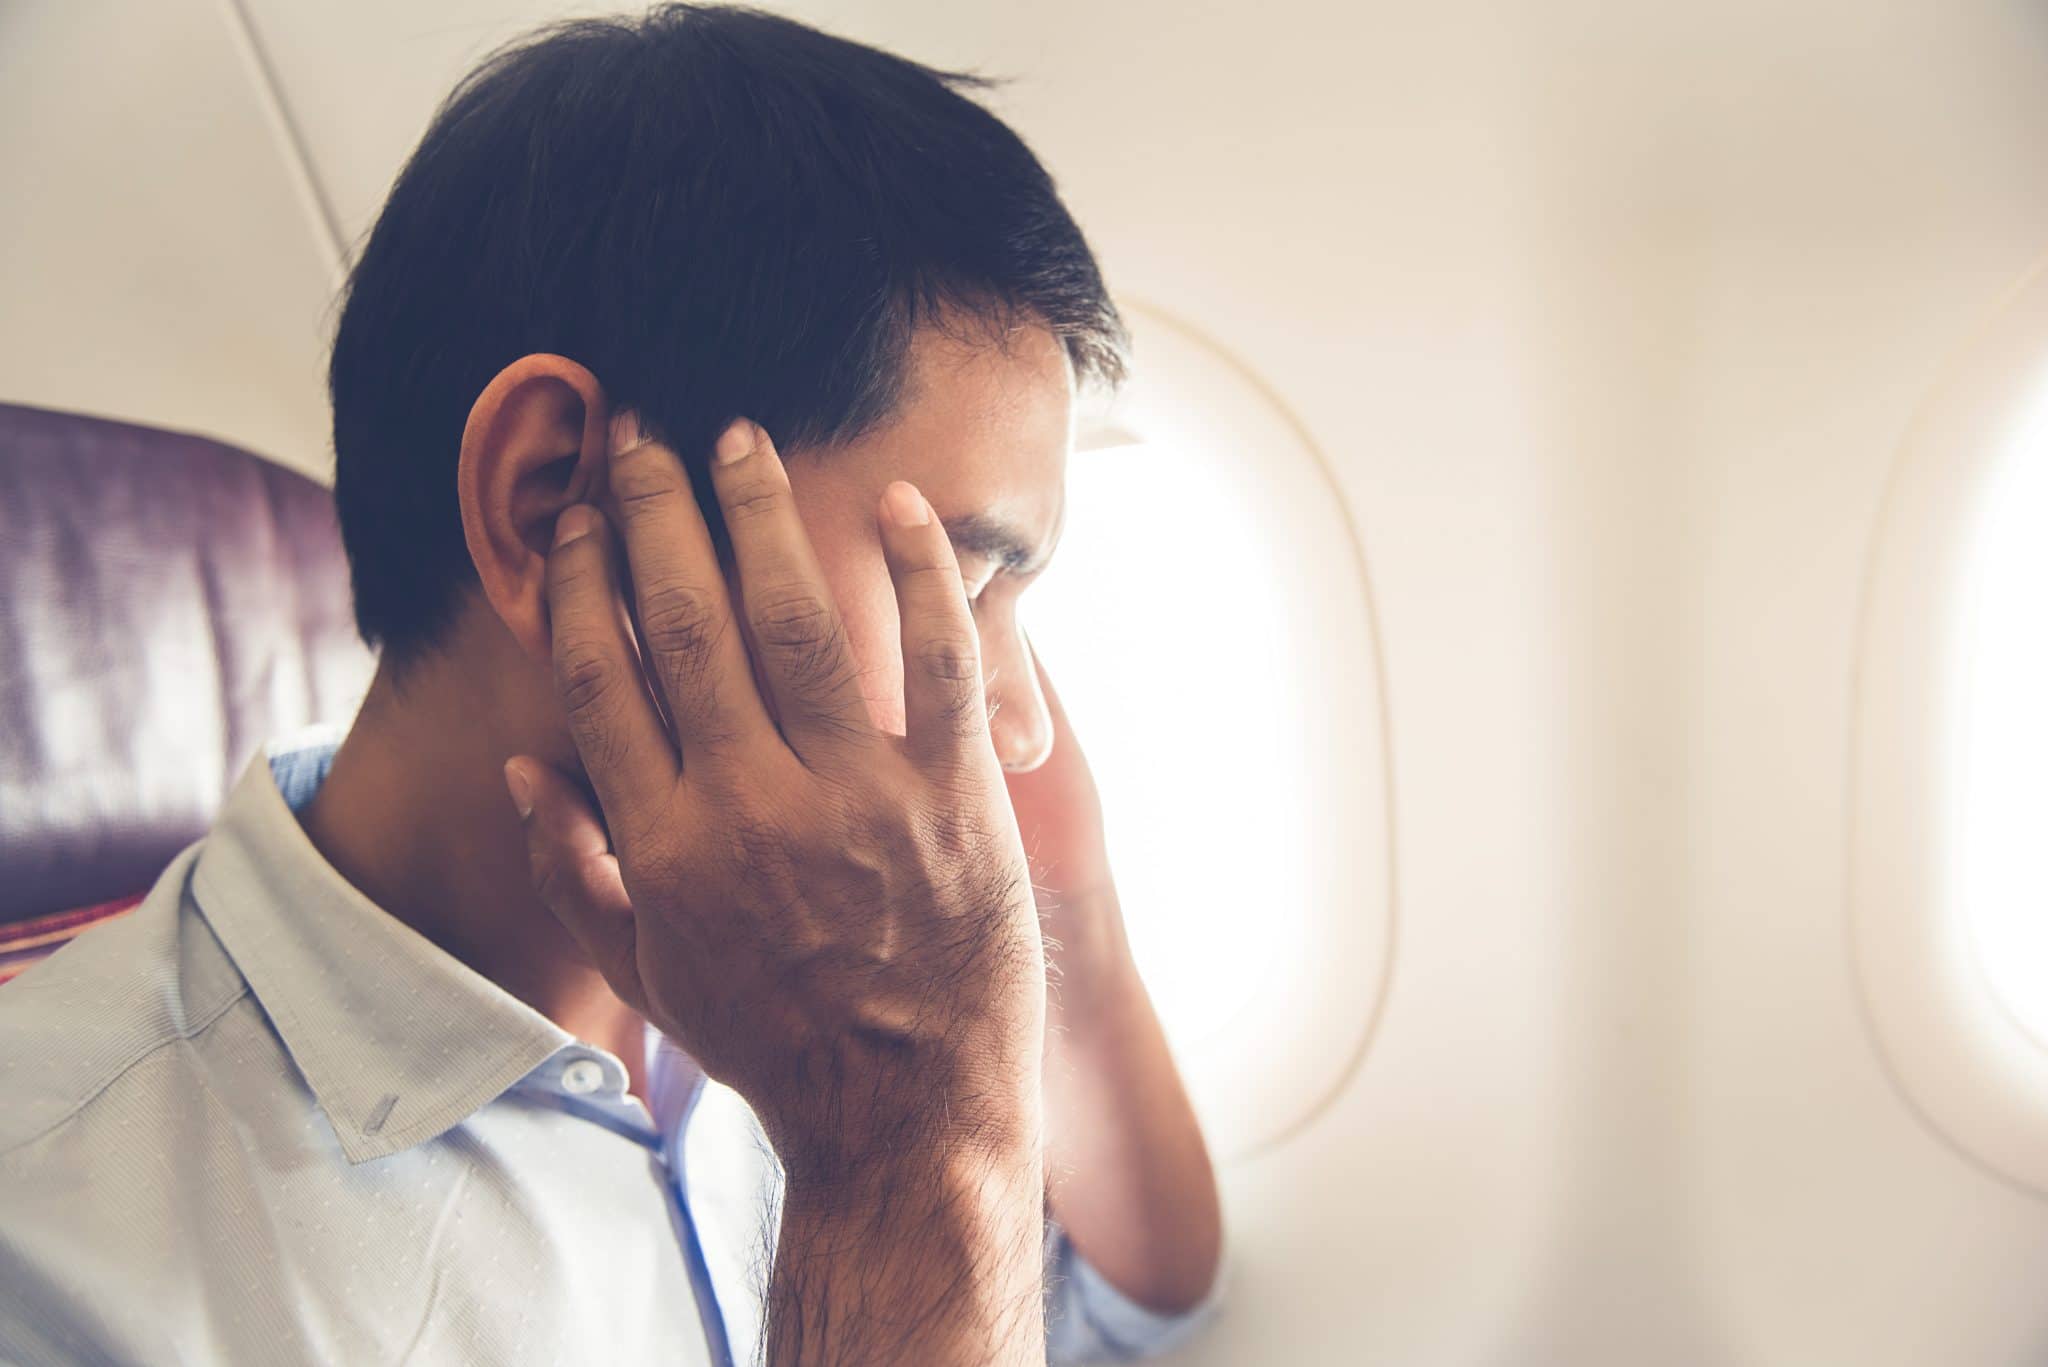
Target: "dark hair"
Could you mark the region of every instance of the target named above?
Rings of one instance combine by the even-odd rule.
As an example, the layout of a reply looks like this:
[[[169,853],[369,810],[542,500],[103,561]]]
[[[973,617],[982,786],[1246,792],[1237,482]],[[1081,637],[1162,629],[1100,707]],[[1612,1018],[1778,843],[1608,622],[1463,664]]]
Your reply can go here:
[[[914,329],[960,317],[987,323],[992,341],[1019,320],[1045,325],[1062,339],[1080,380],[1116,383],[1123,375],[1126,335],[1086,242],[1030,149],[993,114],[961,93],[988,84],[976,76],[940,71],[752,9],[676,4],[638,18],[571,22],[544,30],[485,60],[448,97],[397,181],[351,275],[331,358],[337,501],[363,638],[403,661],[441,634],[474,576],[461,528],[454,473],[468,410],[493,375],[522,354],[551,351],[575,359],[685,457],[708,508],[703,471],[713,437],[736,415],[758,419],[785,450],[852,439],[888,420],[900,399]]]

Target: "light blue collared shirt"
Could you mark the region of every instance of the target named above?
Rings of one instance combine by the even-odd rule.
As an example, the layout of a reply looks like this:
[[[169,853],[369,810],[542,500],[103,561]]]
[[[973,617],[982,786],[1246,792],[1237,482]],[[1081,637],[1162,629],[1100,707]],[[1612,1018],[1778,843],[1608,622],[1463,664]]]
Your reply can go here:
[[[646,1032],[647,1103],[629,1094],[621,1060],[572,1036],[370,903],[319,856],[294,817],[325,777],[334,745],[329,737],[251,765],[207,839],[183,853],[136,912],[93,931],[0,990],[0,1357],[15,1362],[677,1362],[715,1367],[756,1360],[782,1174],[750,1109],[657,1031]],[[1137,1357],[1177,1343],[1202,1315],[1157,1315],[1122,1295],[1052,1226],[1047,1238],[1049,1350],[1054,1363]]]

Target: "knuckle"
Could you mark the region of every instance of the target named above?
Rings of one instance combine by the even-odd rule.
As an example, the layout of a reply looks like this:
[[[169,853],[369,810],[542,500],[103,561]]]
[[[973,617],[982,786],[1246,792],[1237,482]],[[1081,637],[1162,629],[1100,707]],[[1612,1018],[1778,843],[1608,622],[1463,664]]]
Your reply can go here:
[[[754,616],[755,631],[764,645],[790,649],[814,647],[832,641],[836,635],[836,614],[820,596],[806,589],[799,588],[768,593],[758,604]]]
[[[564,704],[572,715],[586,715],[602,710],[613,696],[619,680],[606,653],[593,642],[579,637],[560,638],[556,662],[557,687]]]
[[[628,528],[643,528],[658,523],[666,523],[672,510],[678,506],[678,501],[672,490],[661,489],[640,493],[621,492],[618,499],[621,521]]]
[[[679,466],[650,442],[623,455],[615,463],[612,470],[612,486],[622,514],[629,518],[658,509],[681,492],[683,485]]]
[[[964,659],[950,655],[938,665],[929,660],[920,660],[928,681],[926,692],[931,699],[930,709],[945,734],[956,740],[972,740],[987,729],[990,711],[986,692],[971,656]]]
[[[764,651],[772,656],[784,680],[801,690],[821,694],[839,691],[851,682],[856,670],[845,641],[843,625],[831,604],[807,590],[798,589],[770,597],[758,606],[753,619],[756,638]]]
[[[677,583],[655,586],[643,596],[639,606],[641,640],[657,655],[700,656],[708,653],[716,643],[722,628],[721,616],[712,595],[695,586]]]
[[[964,598],[964,588],[956,562],[949,557],[907,566],[903,572],[907,581],[924,592],[943,596],[941,600],[949,603],[955,598]]]
[[[588,554],[591,538],[586,537],[572,543],[548,557],[546,569],[552,599],[559,602],[579,597],[588,589],[594,579],[602,579],[604,571],[602,560]]]
[[[944,635],[922,641],[916,651],[917,662],[927,676],[937,681],[956,684],[980,682],[981,672],[976,643],[963,637]]]
[[[603,650],[592,644],[573,640],[562,643],[556,666],[557,688],[569,719],[572,736],[587,767],[599,773],[617,769],[627,759],[625,741],[613,720],[624,681]]]
[[[779,482],[769,478],[755,477],[739,482],[725,492],[721,500],[727,523],[734,526],[742,525],[775,514],[784,504],[784,488]]]

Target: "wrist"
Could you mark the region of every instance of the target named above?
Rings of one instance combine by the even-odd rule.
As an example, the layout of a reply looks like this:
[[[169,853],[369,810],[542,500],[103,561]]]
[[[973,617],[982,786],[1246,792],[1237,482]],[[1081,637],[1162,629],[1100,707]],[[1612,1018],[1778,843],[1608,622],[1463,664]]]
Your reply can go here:
[[[770,1363],[782,1367],[818,1360],[818,1344],[835,1344],[834,1360],[943,1364],[947,1367],[1027,1367],[1044,1362],[1041,1256],[1044,1201],[1043,1159],[1033,1108],[1030,1137],[1016,1142],[938,1143],[873,1154],[851,1167],[827,1172],[791,1172],[784,1186],[767,1314]]]
[[[1042,1149],[1043,1021],[1034,1014],[1032,1029],[970,1047],[948,1050],[859,1049],[843,1055],[786,1096],[755,1104],[792,1187],[844,1202],[859,1202],[906,1174],[949,1186],[986,1170],[1028,1166]]]
[[[1022,1220],[1036,1227],[1043,1211],[1043,1143],[1035,1138],[1013,1142],[934,1144],[874,1155],[848,1165],[789,1172],[783,1187],[783,1222],[858,1227],[915,1222],[939,1237],[949,1230],[983,1243],[989,1231],[1003,1229]]]

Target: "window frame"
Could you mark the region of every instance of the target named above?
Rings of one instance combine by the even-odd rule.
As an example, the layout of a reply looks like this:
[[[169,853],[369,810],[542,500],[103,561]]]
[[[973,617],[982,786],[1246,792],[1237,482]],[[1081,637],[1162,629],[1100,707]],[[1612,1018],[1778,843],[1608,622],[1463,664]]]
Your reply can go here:
[[[1283,1037],[1232,1041],[1221,1056],[1178,1059],[1218,1158],[1236,1161],[1272,1151],[1309,1127],[1335,1101],[1362,1065],[1381,1018],[1394,963],[1396,901],[1392,786],[1378,617],[1357,526],[1326,457],[1279,395],[1240,359],[1188,322],[1126,295],[1119,299],[1138,357],[1132,378],[1115,396],[1089,405],[1077,416],[1076,462],[1102,447],[1151,442],[1194,456],[1206,450],[1220,463],[1259,452],[1259,495],[1299,511],[1304,535],[1287,543],[1307,554],[1315,546],[1317,588],[1335,610],[1312,648],[1346,704],[1328,720],[1315,788],[1341,838],[1328,900],[1305,910],[1304,935],[1316,952],[1295,981],[1273,985],[1271,996],[1284,1003]]]
[[[1947,369],[1908,431],[1884,494],[1863,588],[1853,679],[1847,887],[1851,957],[1865,1025],[1884,1068],[1901,1097],[1941,1140],[1987,1171],[2023,1188],[2048,1195],[2048,1052],[1998,996],[1977,957],[1976,933],[1954,887],[1963,771],[1954,750],[1965,697],[1982,503],[1995,489],[2015,438],[2048,396],[2048,262],[2030,273]]]

